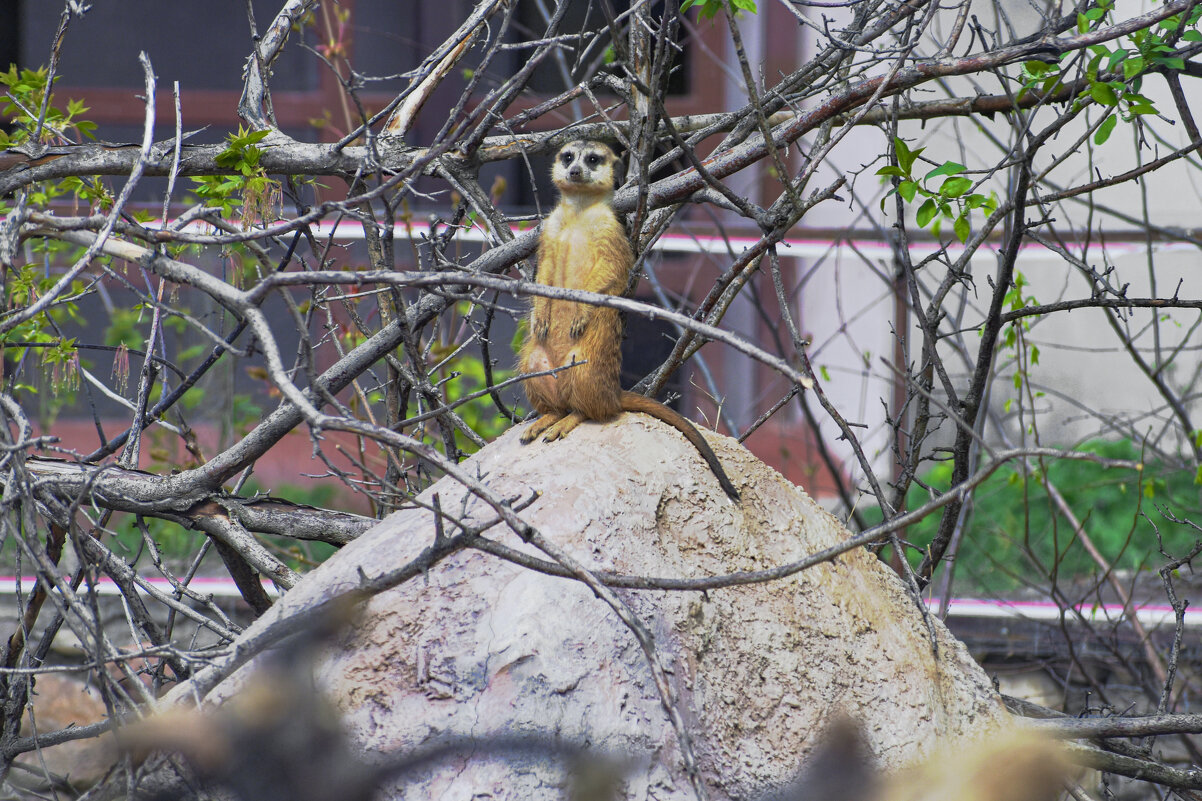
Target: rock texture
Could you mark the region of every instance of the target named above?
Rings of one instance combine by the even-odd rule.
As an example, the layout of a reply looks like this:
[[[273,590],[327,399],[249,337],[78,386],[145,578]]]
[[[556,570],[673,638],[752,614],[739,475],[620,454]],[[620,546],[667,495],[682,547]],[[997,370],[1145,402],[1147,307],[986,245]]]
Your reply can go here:
[[[46,779],[46,774],[66,781],[77,788],[89,787],[101,779],[119,756],[111,734],[105,734],[98,737],[66,742],[23,755],[14,761],[24,768],[12,772],[10,778],[16,785],[41,792],[47,792],[50,786]],[[21,736],[30,736],[37,732],[49,732],[72,725],[86,725],[103,721],[106,716],[106,708],[98,693],[82,681],[61,675],[47,674],[37,677],[31,710],[27,710],[22,722]]]
[[[938,657],[923,618],[897,578],[871,555],[859,548],[785,580],[702,592],[617,591],[653,632],[678,693],[706,784],[713,799],[754,797],[787,783],[828,721],[842,713],[860,721],[875,755],[886,768],[911,762],[940,742],[991,734],[1007,717],[988,679],[958,643],[935,621]],[[370,756],[407,750],[453,736],[537,735],[631,758],[625,789],[628,798],[692,798],[677,742],[636,639],[608,607],[580,582],[536,573],[475,550],[452,556],[416,580],[376,596],[318,665],[319,681],[343,714],[350,734]],[[553,542],[590,567],[646,576],[702,577],[778,566],[842,542],[849,532],[807,496],[727,437],[708,436],[743,498],[738,505],[729,502],[697,454],[676,431],[640,415],[627,415],[612,424],[584,424],[563,441],[522,446],[512,430],[463,465],[499,496],[519,499],[542,493],[521,515]],[[533,753],[490,758],[483,747],[472,759],[450,760],[394,783],[388,797],[458,799],[563,797],[564,771],[558,760]],[[395,514],[311,573],[247,633],[415,557],[434,538],[431,512],[415,509]],[[444,513],[481,524],[496,513],[450,479],[437,483],[421,500],[438,495]],[[211,693],[216,702],[236,692],[253,663]],[[513,535],[496,526],[487,535],[533,554]]]

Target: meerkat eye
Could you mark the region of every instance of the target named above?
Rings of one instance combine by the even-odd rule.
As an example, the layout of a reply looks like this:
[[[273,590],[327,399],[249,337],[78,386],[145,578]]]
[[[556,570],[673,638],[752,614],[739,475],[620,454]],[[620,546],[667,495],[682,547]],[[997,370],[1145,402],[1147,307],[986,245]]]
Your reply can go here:
[[[595,153],[589,153],[586,158],[586,162],[589,167],[596,167],[601,163],[602,159],[600,155]]]
[[[573,159],[573,154],[565,152],[561,154],[560,159],[564,166],[570,165]]]

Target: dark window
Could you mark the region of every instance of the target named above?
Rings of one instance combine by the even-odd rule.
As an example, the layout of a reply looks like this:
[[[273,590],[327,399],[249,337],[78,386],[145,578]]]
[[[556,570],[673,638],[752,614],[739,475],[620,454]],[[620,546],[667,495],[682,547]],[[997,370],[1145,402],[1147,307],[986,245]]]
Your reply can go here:
[[[592,35],[550,52],[535,70],[528,85],[535,92],[546,95],[555,95],[604,70],[613,59],[612,48],[613,42],[605,15],[598,0],[570,3],[558,30],[559,35],[574,35],[588,32]],[[549,0],[534,0],[519,4],[516,28],[519,40],[537,41],[545,35],[547,25],[556,4]],[[669,97],[689,92],[688,70],[690,47],[682,43],[682,50],[677,54],[676,67],[666,88]],[[611,5],[615,19],[630,8],[629,0],[613,0]],[[685,43],[685,33],[678,27],[677,42]],[[625,26],[619,22],[618,28],[621,36],[626,36]],[[652,14],[661,13],[653,9]]]
[[[93,2],[85,15],[72,17],[66,32],[58,70],[63,85],[87,87],[141,87],[145,81],[138,60],[139,51],[146,50],[161,88],[178,79],[184,89],[240,89],[244,60],[250,51],[251,36],[243,0],[123,0],[119,2]],[[19,24],[19,62],[22,67],[36,68],[45,64],[61,18],[62,3],[43,2],[22,3]],[[317,61],[300,47],[286,47],[273,65],[272,89],[287,91],[306,91],[317,87]],[[280,8],[279,0],[254,0],[258,31],[265,31]],[[18,5],[13,0],[4,5]]]
[[[20,5],[18,0],[0,0],[0,69],[7,71],[9,66],[19,61],[19,45]],[[1,127],[7,133],[11,134],[14,127],[6,122]]]
[[[651,320],[643,315],[626,315],[626,329],[622,349],[622,366],[621,381],[623,388],[628,389],[656,369],[668,358],[676,341],[676,332],[670,324],[661,320]],[[673,398],[667,405],[675,409],[680,410],[681,374],[678,370],[666,384],[664,396]],[[655,304],[655,300],[651,298],[638,298],[644,302]]]
[[[0,68],[7,69],[9,65],[20,62],[19,44],[19,33],[21,22],[20,5],[19,0],[0,0]]]
[[[357,73],[369,79],[363,88],[370,92],[397,93],[410,82],[399,75],[417,68],[433,47],[441,43],[459,23],[454,0],[444,0],[440,3],[399,3],[394,0],[356,0],[350,19],[353,52],[352,65]],[[451,25],[444,30],[433,16],[441,16],[443,22]]]

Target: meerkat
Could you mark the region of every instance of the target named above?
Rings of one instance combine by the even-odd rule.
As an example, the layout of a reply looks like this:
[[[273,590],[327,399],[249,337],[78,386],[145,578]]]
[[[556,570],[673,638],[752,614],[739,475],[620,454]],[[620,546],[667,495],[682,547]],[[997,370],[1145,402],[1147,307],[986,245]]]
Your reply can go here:
[[[562,438],[583,421],[610,421],[624,411],[646,413],[678,429],[698,450],[731,500],[740,497],[707,442],[686,418],[655,400],[620,389],[622,323],[617,309],[535,296],[529,317],[527,334],[520,352],[520,369],[529,374],[572,364],[568,370],[525,380],[526,397],[540,416],[520,438],[526,444],[541,436],[547,442]],[[608,144],[580,139],[564,145],[555,156],[551,177],[562,198],[543,223],[538,249],[537,282],[548,286],[617,295],[625,290],[634,261],[630,245],[612,206],[617,158]]]

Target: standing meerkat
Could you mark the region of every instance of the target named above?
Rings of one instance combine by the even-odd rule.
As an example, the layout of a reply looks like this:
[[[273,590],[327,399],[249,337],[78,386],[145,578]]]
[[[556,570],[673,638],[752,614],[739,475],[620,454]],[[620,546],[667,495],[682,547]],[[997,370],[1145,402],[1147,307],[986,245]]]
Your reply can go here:
[[[563,437],[584,420],[609,421],[624,411],[646,413],[676,428],[696,447],[729,497],[736,501],[740,497],[709,445],[688,420],[655,400],[620,389],[622,324],[617,309],[534,296],[526,338],[520,351],[520,369],[527,374],[575,364],[567,370],[526,380],[524,386],[530,402],[540,416],[520,438],[526,444],[541,435],[549,442]],[[551,179],[562,195],[559,203],[543,222],[538,251],[537,282],[548,286],[617,295],[625,290],[634,261],[629,243],[611,205],[614,188],[616,156],[606,143],[580,139],[564,145],[555,156]]]

